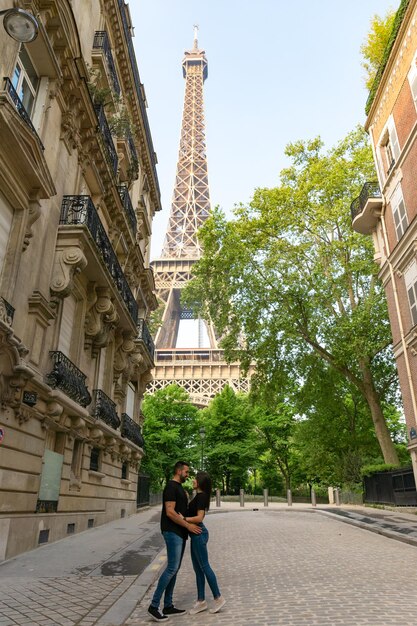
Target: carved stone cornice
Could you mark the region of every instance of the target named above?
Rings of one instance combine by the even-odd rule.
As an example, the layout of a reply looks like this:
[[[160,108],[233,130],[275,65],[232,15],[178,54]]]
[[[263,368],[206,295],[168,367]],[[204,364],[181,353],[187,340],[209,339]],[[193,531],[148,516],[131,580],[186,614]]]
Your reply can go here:
[[[87,305],[88,308],[85,321],[85,348],[91,347],[95,354],[99,349],[108,345],[112,338],[113,331],[119,319],[116,309],[111,297],[111,290],[107,287],[99,287],[94,283],[90,283],[88,288]]]
[[[63,248],[57,248],[54,259],[53,272],[50,289],[52,294],[57,297],[62,298],[68,295],[74,289],[74,275],[78,272],[82,271],[87,265],[87,260],[81,247],[75,245],[71,245]]]
[[[13,330],[9,324],[0,319],[0,408],[4,409],[9,408],[14,410],[15,416],[19,417],[19,411],[21,407],[23,395],[23,391],[28,381],[32,378],[34,374],[27,366],[23,359],[29,351],[23,344],[14,334]]]

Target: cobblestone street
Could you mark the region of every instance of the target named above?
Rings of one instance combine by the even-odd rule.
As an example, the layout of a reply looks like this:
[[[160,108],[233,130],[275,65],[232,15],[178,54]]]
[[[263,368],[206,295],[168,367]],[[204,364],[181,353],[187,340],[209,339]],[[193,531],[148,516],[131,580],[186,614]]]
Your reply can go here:
[[[293,626],[416,625],[417,599],[415,592],[416,517],[411,514],[346,507],[343,517],[334,515],[334,509],[324,507],[316,509],[294,505],[291,509],[281,505],[258,510],[222,504],[222,509],[212,511],[206,519],[210,534],[209,550],[212,564],[227,604],[219,614],[202,613],[196,616],[187,615],[170,619],[168,623],[186,626],[267,626],[282,625]],[[19,624],[49,626],[142,626],[152,623],[147,611],[157,575],[164,563],[164,555],[157,546],[159,508],[141,512],[136,515],[44,547],[0,565],[0,626],[12,626]],[[176,606],[189,609],[195,601],[195,583],[188,546],[174,596]],[[411,541],[413,546],[376,533],[386,531],[390,524]],[[361,528],[351,525],[367,519],[368,526]],[[133,564],[142,560],[142,566],[134,569]],[[145,553],[149,556],[147,566],[144,557]],[[210,593],[207,589],[207,600],[211,602]]]

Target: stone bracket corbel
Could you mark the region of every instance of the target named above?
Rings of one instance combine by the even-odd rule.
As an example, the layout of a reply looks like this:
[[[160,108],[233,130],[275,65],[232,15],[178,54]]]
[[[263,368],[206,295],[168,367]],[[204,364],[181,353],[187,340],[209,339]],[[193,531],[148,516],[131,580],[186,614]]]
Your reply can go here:
[[[50,290],[53,295],[59,298],[63,298],[70,294],[74,287],[74,275],[82,271],[87,265],[87,260],[81,247],[72,245],[63,249],[56,249],[53,270],[53,274],[51,282]]]

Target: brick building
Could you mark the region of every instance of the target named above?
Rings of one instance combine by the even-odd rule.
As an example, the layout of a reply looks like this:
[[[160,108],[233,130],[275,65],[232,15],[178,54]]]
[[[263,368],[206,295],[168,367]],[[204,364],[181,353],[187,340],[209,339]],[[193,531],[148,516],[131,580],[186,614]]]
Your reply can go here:
[[[0,0],[0,303],[0,560],[71,534],[136,511],[138,473],[143,452],[140,405],[153,367],[153,342],[146,324],[150,313],[157,305],[149,254],[152,218],[161,205],[155,158],[147,116],[145,95],[136,63],[128,5],[122,0],[22,0],[18,14],[9,0]],[[34,41],[17,42],[14,35],[29,39],[31,28],[38,32]]]
[[[366,128],[371,138],[378,181],[371,181],[365,184],[359,197],[351,204],[352,226],[356,231],[373,237],[376,260],[380,267],[380,275],[387,297],[394,351],[400,382],[408,433],[408,446],[417,483],[417,246],[417,42],[417,0],[402,0],[396,16],[393,33],[367,102],[367,115]]]

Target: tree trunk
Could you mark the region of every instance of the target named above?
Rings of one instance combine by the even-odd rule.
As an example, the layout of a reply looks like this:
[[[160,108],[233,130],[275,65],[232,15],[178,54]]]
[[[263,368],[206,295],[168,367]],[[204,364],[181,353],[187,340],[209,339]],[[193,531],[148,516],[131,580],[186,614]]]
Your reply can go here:
[[[363,387],[362,392],[370,410],[376,434],[384,459],[385,463],[390,464],[399,465],[399,459],[393,442],[390,435],[381,406],[380,399],[375,387],[371,370],[366,362],[362,361],[360,365],[363,377]]]

